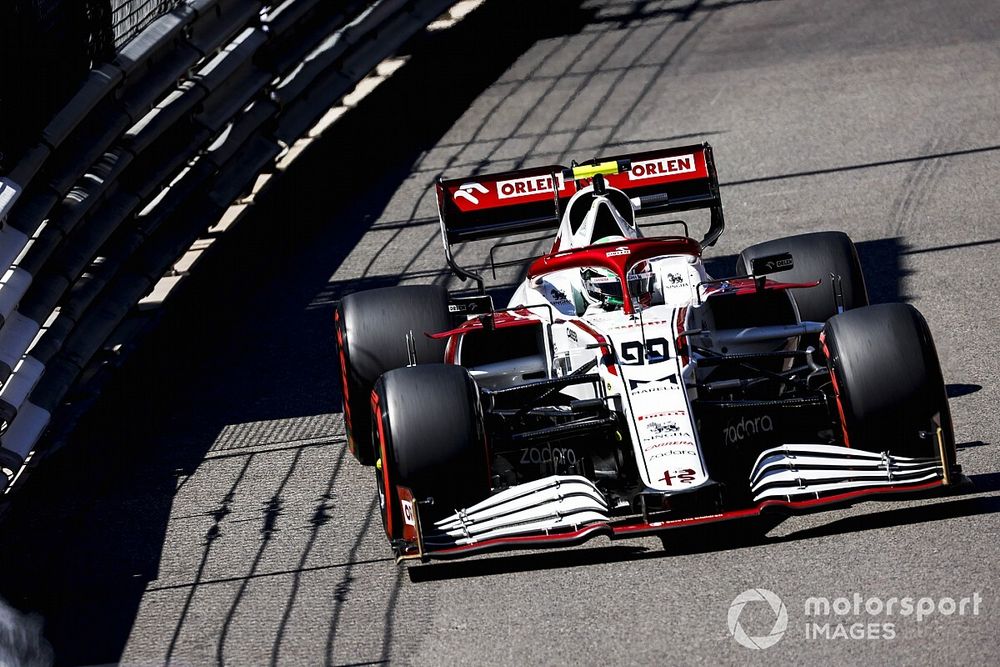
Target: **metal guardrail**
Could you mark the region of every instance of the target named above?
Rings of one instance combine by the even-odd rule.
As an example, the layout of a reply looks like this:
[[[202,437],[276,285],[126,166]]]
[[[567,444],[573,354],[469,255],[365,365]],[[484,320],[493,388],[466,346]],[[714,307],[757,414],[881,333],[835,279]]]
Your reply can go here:
[[[109,63],[95,69],[65,108],[46,126],[40,140],[0,182],[0,264],[10,268],[0,279],[0,488],[8,493],[24,470],[64,398],[127,315],[200,234],[217,222],[224,211],[279,154],[380,62],[451,6],[455,0],[393,0],[332,2],[320,0],[188,0],[150,24]]]
[[[103,2],[91,4],[103,4],[102,10],[110,12],[108,16],[104,17],[108,25],[116,47],[120,47],[129,41],[144,28],[159,16],[181,4],[183,0],[102,0]]]

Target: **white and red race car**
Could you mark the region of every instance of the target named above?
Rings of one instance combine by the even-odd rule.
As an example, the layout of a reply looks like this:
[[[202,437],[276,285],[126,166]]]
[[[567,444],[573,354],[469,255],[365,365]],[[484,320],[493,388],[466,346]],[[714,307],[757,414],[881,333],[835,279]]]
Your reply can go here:
[[[702,254],[725,230],[712,148],[701,144],[608,158],[573,167],[551,166],[437,182],[437,193],[446,260],[457,276],[477,282],[474,294],[450,295],[439,286],[406,286],[359,292],[344,297],[335,314],[346,427],[351,450],[363,464],[374,464],[384,528],[398,559],[457,557],[485,550],[573,544],[601,534],[616,538],[723,520],[733,529],[766,518],[895,493],[936,491],[965,479],[958,465],[943,378],[928,327],[916,309],[906,304],[870,305],[854,244],[841,232],[801,234],[752,246],[740,253],[736,277],[711,278],[702,264]],[[456,243],[521,235],[535,231],[556,232],[551,252],[534,260],[505,308],[496,308],[479,274],[458,265],[451,250]],[[699,242],[687,236],[687,224],[673,219],[640,226],[637,219],[707,208],[710,230]],[[683,225],[684,236],[649,236],[652,226]]]

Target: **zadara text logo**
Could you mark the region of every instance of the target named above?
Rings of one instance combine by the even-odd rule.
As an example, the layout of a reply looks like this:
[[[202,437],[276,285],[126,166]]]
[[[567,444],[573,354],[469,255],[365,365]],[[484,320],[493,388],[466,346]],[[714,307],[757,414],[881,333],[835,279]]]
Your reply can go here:
[[[730,424],[723,429],[723,438],[726,446],[734,445],[741,442],[745,439],[754,437],[760,434],[772,432],[774,429],[773,421],[769,415],[764,415],[750,418],[745,417],[740,419],[738,422]]]
[[[751,649],[765,649],[777,643],[784,635],[788,625],[788,616],[786,607],[779,597],[771,591],[761,588],[753,588],[740,593],[731,603],[727,618],[729,631],[735,640],[742,645]],[[772,628],[768,634],[760,636],[752,636],[748,634],[740,622],[740,618],[746,606],[752,603],[764,603],[770,606],[775,618]]]

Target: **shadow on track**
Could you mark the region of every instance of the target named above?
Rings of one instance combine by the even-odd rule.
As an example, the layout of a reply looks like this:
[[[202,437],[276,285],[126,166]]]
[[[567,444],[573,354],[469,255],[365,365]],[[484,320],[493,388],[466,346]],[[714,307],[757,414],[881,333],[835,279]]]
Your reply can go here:
[[[616,545],[612,546],[585,548],[569,548],[563,551],[550,551],[486,557],[470,560],[409,566],[408,573],[410,580],[415,583],[449,579],[456,579],[522,572],[548,570],[629,561],[652,557],[662,557],[662,553],[658,551],[651,551],[644,547],[631,545]]]
[[[948,398],[956,398],[961,397],[975,393],[981,390],[983,386],[976,384],[971,384],[954,383],[946,385],[946,393]]]
[[[18,606],[43,612],[59,662],[69,664],[115,662],[121,657],[143,596],[151,591],[188,588],[187,608],[208,583],[241,583],[277,574],[252,567],[281,527],[282,480],[292,473],[291,464],[273,469],[263,485],[271,500],[251,518],[260,524],[259,542],[250,545],[246,564],[218,546],[234,502],[247,490],[246,472],[254,454],[227,453],[235,462],[230,477],[216,486],[199,557],[190,568],[194,581],[150,586],[159,576],[164,538],[174,499],[228,425],[320,415],[336,409],[339,395],[329,340],[331,306],[346,290],[394,284],[404,278],[438,279],[443,275],[408,268],[389,276],[364,275],[358,282],[328,282],[409,176],[422,153],[433,147],[489,85],[537,40],[574,33],[590,20],[578,3],[560,0],[531,5],[531,22],[522,21],[525,3],[489,3],[452,29],[418,44],[407,64],[303,154],[259,201],[249,219],[218,241],[170,307],[161,326],[109,389],[74,441],[24,492],[0,533],[1,592]],[[663,556],[663,552],[618,546],[512,557],[506,567],[489,560],[455,564],[453,571],[486,574],[498,568],[565,567]],[[901,299],[900,245],[896,238],[858,244],[866,270],[872,268],[873,302]],[[294,572],[309,572],[308,557],[337,508],[329,491],[318,497]],[[376,562],[362,559],[343,565],[342,584],[332,591],[328,646],[348,610],[337,606],[352,592],[350,567]],[[392,622],[403,576],[398,576],[383,612],[383,661],[390,659]],[[286,599],[270,659],[279,661],[284,629],[292,618],[300,583],[296,577]],[[184,440],[168,439],[177,418],[196,422]],[[238,593],[223,603],[230,625],[244,596]],[[170,631],[176,642],[192,621],[185,610]],[[203,576],[220,558],[229,558],[228,571],[211,579]],[[747,180],[744,184],[813,175],[809,172]],[[890,161],[839,168],[858,169],[896,164]],[[339,464],[329,471],[329,490],[341,472]],[[363,539],[364,525],[346,543]]]
[[[978,447],[989,446],[991,443],[980,441],[971,441],[963,443],[958,443],[956,446],[959,451],[970,448],[974,448]]]
[[[709,13],[742,5],[772,2],[776,0],[720,0],[706,4],[703,0],[695,0],[689,4],[664,8],[651,8],[647,6],[651,3],[644,1],[640,1],[618,5],[611,5],[608,11],[594,20],[599,23],[605,22],[616,23],[621,27],[625,27],[633,23],[646,23],[659,18],[668,17],[678,22],[689,21],[696,13]],[[631,5],[624,13],[613,13],[615,8],[620,6],[626,7]]]
[[[776,543],[881,529],[890,527],[954,519],[962,517],[1000,513],[1000,495],[962,497],[964,494],[954,499],[949,499],[943,502],[930,503],[842,518],[827,524],[806,529],[769,541]],[[969,475],[973,485],[966,493],[994,492],[1000,490],[1000,472]]]
[[[532,7],[530,23],[517,20],[525,12],[522,3],[488,3],[451,28],[416,39],[410,46],[409,61],[303,152],[258,200],[249,216],[214,244],[169,304],[156,331],[146,338],[78,428],[70,445],[51,459],[22,492],[5,518],[0,538],[1,594],[18,607],[42,613],[58,664],[117,663],[129,638],[143,596],[157,578],[174,497],[230,425],[326,415],[340,409],[331,339],[332,302],[356,284],[328,286],[330,279],[411,172],[420,155],[433,147],[483,92],[538,40],[579,32],[590,17],[577,0],[560,0]],[[190,607],[204,574],[226,556],[215,546],[226,532],[231,504],[249,491],[245,474],[252,458],[267,455],[232,452],[232,472],[220,486],[195,577],[185,609]],[[299,456],[274,469],[263,491],[272,498],[251,520],[261,524],[259,543],[248,551],[256,564],[282,522],[283,486]],[[302,567],[335,506],[329,495],[319,498],[299,562]],[[280,659],[280,643],[299,587],[295,578],[274,642],[271,660]],[[261,574],[232,554],[228,569],[242,572],[240,583]],[[173,628],[173,649],[193,616],[183,612]],[[243,585],[232,599],[222,627],[230,625],[242,598]],[[219,638],[218,657],[223,657],[224,631]],[[321,291],[326,303],[312,307]],[[339,472],[330,470],[330,486]],[[476,58],[454,57],[475,52]]]

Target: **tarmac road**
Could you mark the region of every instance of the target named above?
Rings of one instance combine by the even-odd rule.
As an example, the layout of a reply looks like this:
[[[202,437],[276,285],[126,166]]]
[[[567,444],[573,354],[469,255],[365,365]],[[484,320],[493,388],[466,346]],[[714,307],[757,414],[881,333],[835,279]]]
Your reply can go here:
[[[321,664],[891,663],[992,664],[1000,658],[1000,520],[1000,386],[1000,298],[994,284],[1000,245],[1000,4],[990,0],[774,0],[773,1],[489,3],[456,26],[413,45],[409,63],[311,148],[260,202],[249,225],[181,301],[63,453],[39,473],[6,519],[0,538],[1,595],[21,610],[39,612],[60,663]],[[908,300],[924,313],[934,334],[949,388],[961,463],[976,487],[962,496],[875,503],[785,521],[759,547],[701,546],[695,536],[678,534],[666,551],[656,538],[611,543],[601,538],[575,550],[482,557],[462,562],[398,568],[382,539],[371,473],[346,454],[331,335],[332,304],[340,295],[363,287],[450,280],[444,272],[431,185],[436,175],[559,162],[704,139],[715,146],[729,229],[712,253],[717,273],[728,270],[741,247],[770,238],[820,229],[843,229],[859,244],[873,301]],[[788,629],[772,647],[754,651],[735,642],[726,623],[735,596],[754,587],[773,591],[785,605]],[[892,597],[931,598],[936,611],[922,618],[870,612]],[[804,614],[807,597],[855,597],[861,611],[815,618]],[[747,604],[738,622],[750,636],[768,635],[776,618],[769,605]],[[835,636],[840,625],[864,624],[864,638]],[[830,624],[829,638],[807,634],[814,621]]]

